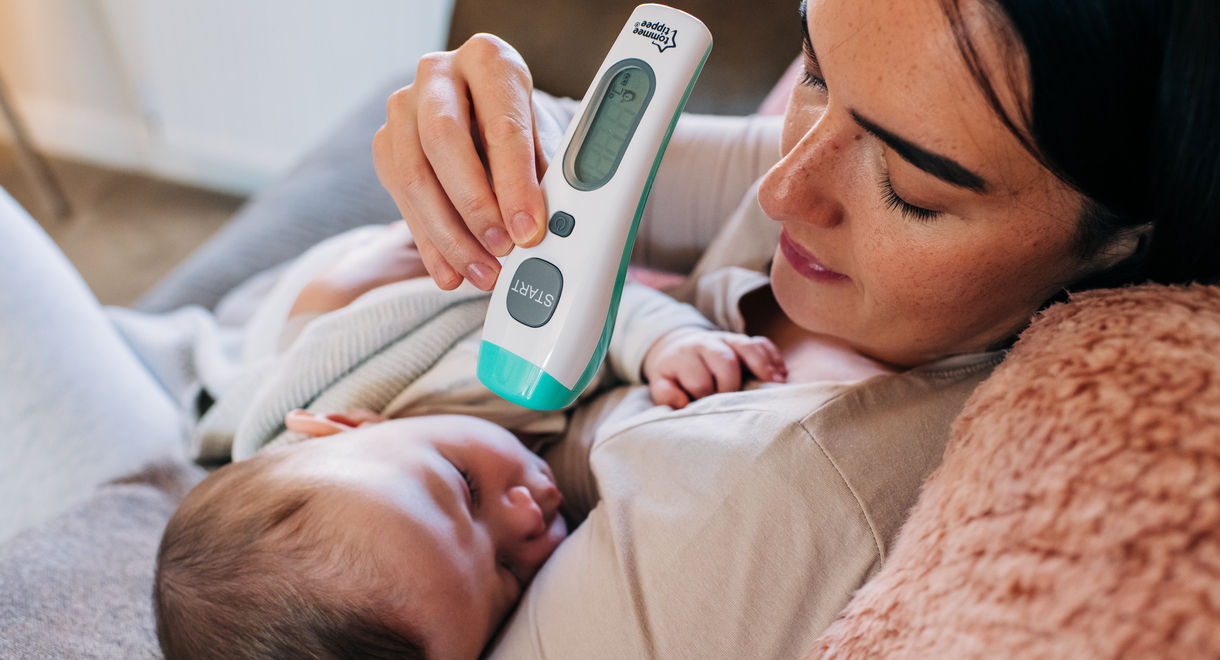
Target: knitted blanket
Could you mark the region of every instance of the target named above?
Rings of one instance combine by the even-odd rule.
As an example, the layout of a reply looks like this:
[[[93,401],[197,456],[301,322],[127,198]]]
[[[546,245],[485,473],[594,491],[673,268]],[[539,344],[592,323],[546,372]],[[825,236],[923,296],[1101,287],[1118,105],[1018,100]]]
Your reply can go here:
[[[351,306],[324,315],[311,322],[286,352],[250,363],[226,385],[224,393],[200,420],[194,431],[194,452],[197,460],[241,460],[285,434],[284,415],[297,407],[325,414],[355,407],[382,412],[398,394],[439,362],[454,345],[480,328],[486,313],[488,295],[478,291],[441,291],[427,279],[414,279],[372,290]]]
[[[1144,286],[1075,294],[1071,303],[1052,306],[1024,332],[1004,364],[973,395],[955,424],[941,467],[930,476],[884,567],[855,597],[806,658],[1205,658],[1220,654],[1220,359],[1220,286]]]
[[[245,459],[270,442],[291,436],[282,425],[286,413],[299,407],[323,414],[364,407],[389,417],[430,414],[474,414],[520,432],[544,435],[562,431],[565,415],[534,412],[498,398],[477,381],[476,370],[479,334],[489,295],[468,285],[444,292],[425,276],[372,289],[346,307],[311,319],[285,351],[282,346],[285,327],[301,321],[287,317],[303,286],[347,252],[380,235],[386,228],[380,225],[355,229],[322,242],[291,263],[255,276],[229,294],[213,312],[193,305],[164,314],[147,314],[119,308],[106,310],[118,330],[183,411],[184,436],[191,438],[190,454],[199,463],[214,463]]]

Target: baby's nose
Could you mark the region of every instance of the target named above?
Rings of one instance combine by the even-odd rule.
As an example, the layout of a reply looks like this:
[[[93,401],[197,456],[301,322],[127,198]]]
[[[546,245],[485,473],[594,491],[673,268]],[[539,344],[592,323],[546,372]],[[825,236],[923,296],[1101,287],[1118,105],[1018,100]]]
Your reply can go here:
[[[533,493],[527,486],[517,486],[508,491],[504,500],[506,505],[502,522],[501,552],[511,558],[523,578],[530,579],[555,549],[567,530],[556,520],[562,497],[552,484]]]
[[[528,540],[545,533],[547,520],[543,508],[535,498],[527,486],[521,485],[510,488],[506,494],[506,505],[504,527],[511,540]]]
[[[533,491],[533,496],[543,513],[545,523],[549,526],[557,514],[559,509],[563,502],[562,494],[553,483],[549,483]]]

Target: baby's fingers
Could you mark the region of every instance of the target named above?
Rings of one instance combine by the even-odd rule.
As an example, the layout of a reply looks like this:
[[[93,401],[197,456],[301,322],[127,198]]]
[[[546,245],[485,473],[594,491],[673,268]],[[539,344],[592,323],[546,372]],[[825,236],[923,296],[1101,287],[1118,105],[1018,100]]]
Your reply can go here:
[[[768,339],[764,337],[749,337],[738,335],[726,339],[726,343],[733,349],[737,356],[757,378],[764,381],[785,382],[787,378],[787,368],[781,353],[775,345]]]
[[[650,382],[649,387],[650,395],[654,404],[668,406],[674,409],[684,408],[690,401],[686,393],[671,380],[667,378],[659,378]]]
[[[707,370],[714,380],[714,391],[720,393],[739,391],[742,383],[741,374],[741,366],[735,351],[729,346],[716,341],[702,346],[700,352],[700,357]]]

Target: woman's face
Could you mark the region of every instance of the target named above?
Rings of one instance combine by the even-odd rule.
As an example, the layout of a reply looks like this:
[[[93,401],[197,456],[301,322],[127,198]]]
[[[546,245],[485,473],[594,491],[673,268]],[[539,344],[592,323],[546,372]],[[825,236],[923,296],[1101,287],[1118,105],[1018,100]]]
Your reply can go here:
[[[763,211],[784,226],[771,271],[774,295],[788,318],[807,330],[840,338],[867,355],[898,365],[917,365],[948,355],[986,349],[1019,330],[1048,297],[1090,269],[1071,252],[1083,200],[1030,156],[993,111],[966,66],[938,0],[809,0],[806,10],[805,74],[793,93],[786,112],[781,160],[766,176],[758,194]],[[978,3],[963,2],[966,21],[1004,103],[1008,65]]]

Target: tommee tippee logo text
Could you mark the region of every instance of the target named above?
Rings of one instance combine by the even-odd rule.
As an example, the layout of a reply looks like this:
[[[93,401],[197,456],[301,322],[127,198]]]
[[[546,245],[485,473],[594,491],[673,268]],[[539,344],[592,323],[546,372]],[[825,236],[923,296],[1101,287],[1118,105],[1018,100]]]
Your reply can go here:
[[[676,36],[678,32],[676,28],[671,29],[663,23],[644,20],[645,21],[638,21],[634,24],[633,33],[644,37],[650,39],[652,43],[658,47],[659,52],[663,52],[668,49],[676,46]]]

